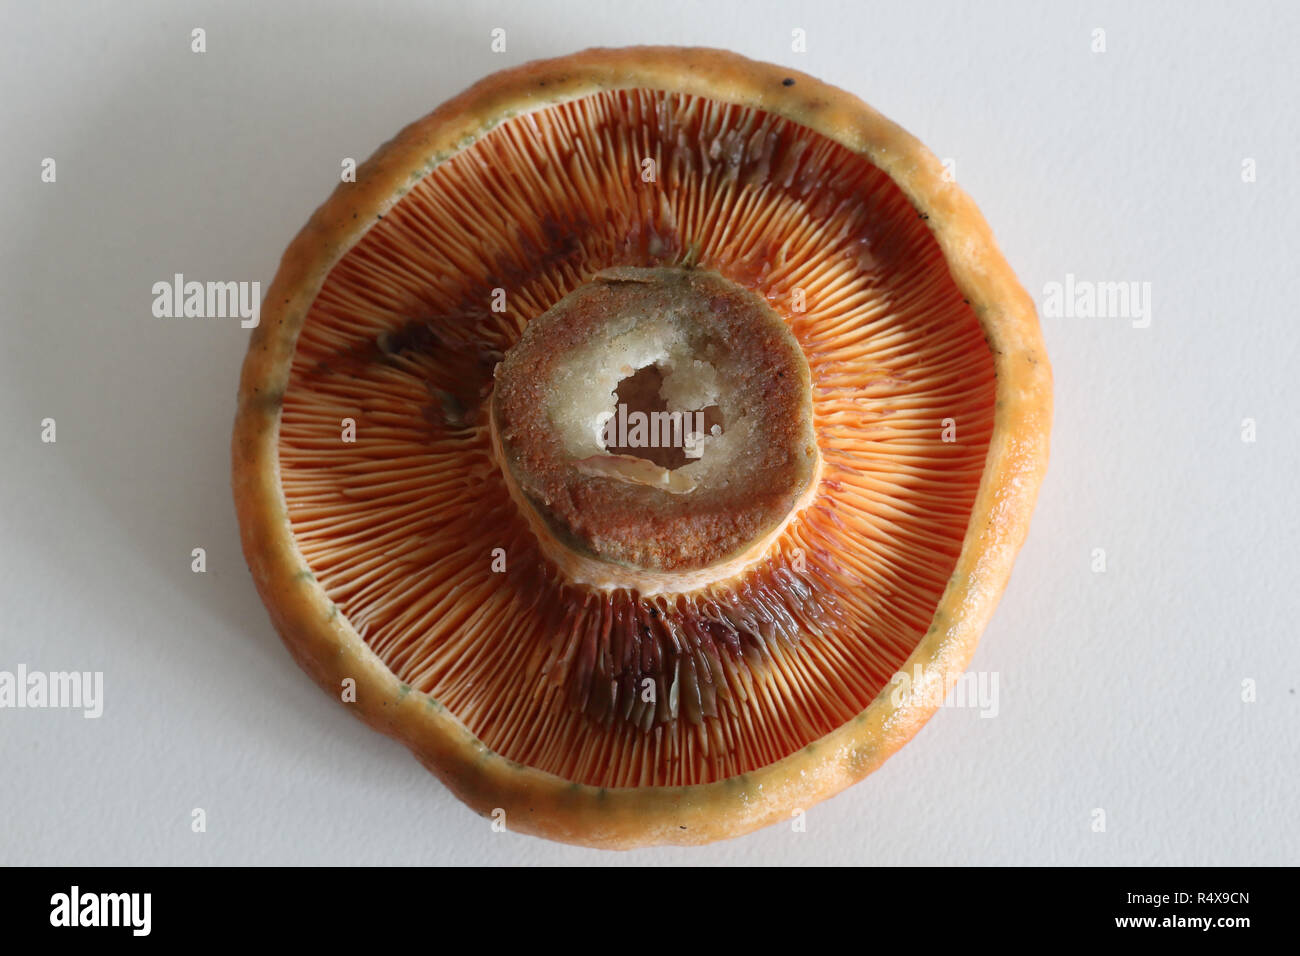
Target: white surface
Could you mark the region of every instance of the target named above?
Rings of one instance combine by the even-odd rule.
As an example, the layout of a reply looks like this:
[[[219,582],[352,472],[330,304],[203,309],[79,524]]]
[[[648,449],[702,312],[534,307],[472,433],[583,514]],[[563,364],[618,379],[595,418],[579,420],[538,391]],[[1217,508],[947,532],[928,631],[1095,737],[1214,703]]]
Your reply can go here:
[[[0,32],[3,342],[0,378],[0,669],[103,670],[106,702],[101,720],[63,711],[0,710],[0,863],[868,862],[873,863],[1300,863],[1296,527],[1300,183],[1296,7],[1120,4],[1070,11],[1043,4],[592,3],[588,5],[276,3],[28,4],[7,0]],[[608,855],[490,831],[394,742],[367,729],[302,675],[276,638],[241,557],[228,482],[228,439],[246,333],[235,320],[154,320],[151,285],[172,276],[270,281],[284,246],[336,182],[342,157],[363,158],[405,124],[494,69],[585,47],[649,42],[717,45],[809,72],[856,93],[950,158],[1032,294],[1073,272],[1079,279],[1151,282],[1151,327],[1119,319],[1043,319],[1057,386],[1052,461],[1028,542],[973,667],[1000,674],[1000,715],[946,708],[876,775],[809,813],[806,834],[781,826],[718,846]],[[508,53],[491,54],[488,32],[507,28]],[[193,26],[207,29],[207,54],[189,52]],[[191,573],[191,548],[207,548],[208,573]],[[57,444],[40,442],[42,418],[57,419]],[[57,183],[39,181],[45,156],[57,158]],[[207,810],[207,833],[190,832],[193,807]],[[793,28],[807,30],[808,53],[790,51]],[[1093,28],[1106,29],[1107,53],[1090,52]],[[1090,571],[1093,548],[1106,549],[1106,573]],[[1258,181],[1242,183],[1244,157],[1257,160]],[[1241,441],[1242,419],[1256,419],[1258,441]],[[1092,832],[1093,808],[1107,811],[1106,833]],[[1242,680],[1257,681],[1257,702],[1242,702]]]

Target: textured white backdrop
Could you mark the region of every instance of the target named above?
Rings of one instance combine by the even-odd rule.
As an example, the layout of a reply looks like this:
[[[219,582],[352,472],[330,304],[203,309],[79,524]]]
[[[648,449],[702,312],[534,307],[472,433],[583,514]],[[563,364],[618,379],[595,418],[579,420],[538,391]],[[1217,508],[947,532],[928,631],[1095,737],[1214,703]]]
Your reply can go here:
[[[0,449],[0,669],[103,670],[106,702],[99,721],[60,711],[0,710],[0,863],[940,863],[1298,863],[1300,766],[1296,476],[1300,197],[1300,71],[1293,58],[1300,22],[1294,5],[1184,3],[1135,5],[774,3],[239,3],[27,4],[6,0],[0,30]],[[805,834],[781,826],[718,846],[608,855],[490,831],[395,743],[367,729],[299,672],[275,636],[242,561],[228,483],[228,439],[246,333],[235,320],[155,320],[150,286],[179,272],[195,278],[270,281],[283,248],[337,180],[342,156],[365,157],[402,126],[492,70],[590,45],[713,44],[809,72],[857,94],[950,158],[1031,294],[1073,272],[1079,279],[1151,282],[1153,320],[1044,318],[1057,389],[1052,461],[1028,542],[973,666],[1000,674],[1000,715],[947,708],[877,774],[809,814]],[[491,28],[507,29],[508,53],[489,52]],[[191,548],[207,548],[208,573],[191,573]],[[194,26],[207,29],[207,54],[189,52]],[[57,444],[39,441],[44,417],[57,419]],[[57,159],[57,183],[40,182],[42,158]],[[193,807],[207,810],[207,833],[190,832]],[[808,52],[791,52],[792,29],[807,30]],[[1093,548],[1106,549],[1106,573],[1091,571]],[[1257,442],[1241,441],[1244,418],[1257,421]],[[1257,182],[1242,182],[1243,159],[1256,160]],[[1107,832],[1092,832],[1093,809],[1106,810]],[[1106,53],[1091,52],[1096,27],[1106,30]],[[1242,702],[1244,679],[1256,681],[1257,701]]]

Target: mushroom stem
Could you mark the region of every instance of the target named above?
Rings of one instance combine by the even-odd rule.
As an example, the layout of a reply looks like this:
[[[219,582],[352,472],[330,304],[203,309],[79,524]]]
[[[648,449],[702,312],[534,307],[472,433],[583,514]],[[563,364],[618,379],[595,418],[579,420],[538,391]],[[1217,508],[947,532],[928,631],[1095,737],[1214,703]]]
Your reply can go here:
[[[813,433],[810,372],[802,351],[783,319],[761,297],[714,272],[680,267],[606,269],[532,321],[496,369],[491,421],[498,460],[522,511],[537,518],[544,550],[562,568],[599,587],[637,587],[644,593],[689,590],[738,572],[759,556],[813,491],[820,458]],[[635,429],[626,428],[627,398],[634,405]]]

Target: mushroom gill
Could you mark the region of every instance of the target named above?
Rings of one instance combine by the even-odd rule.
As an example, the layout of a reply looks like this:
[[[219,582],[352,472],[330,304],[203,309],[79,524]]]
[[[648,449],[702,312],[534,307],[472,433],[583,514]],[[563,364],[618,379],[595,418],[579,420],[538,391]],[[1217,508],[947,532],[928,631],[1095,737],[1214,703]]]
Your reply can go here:
[[[394,204],[331,270],[301,327],[279,426],[280,478],[297,546],[321,585],[371,649],[403,684],[438,701],[494,753],[571,781],[603,787],[676,786],[717,781],[769,765],[846,723],[875,699],[926,632],[962,547],[992,434],[995,398],[994,358],[927,225],[892,180],[863,157],[788,118],[692,95],[645,89],[605,90],[511,117],[437,165]],[[605,271],[619,268],[700,270],[754,293],[786,324],[806,359],[818,467],[812,487],[771,540],[728,575],[647,589],[573,579],[512,491],[491,435],[494,372],[532,322]],[[355,422],[355,441],[341,438],[344,419]]]

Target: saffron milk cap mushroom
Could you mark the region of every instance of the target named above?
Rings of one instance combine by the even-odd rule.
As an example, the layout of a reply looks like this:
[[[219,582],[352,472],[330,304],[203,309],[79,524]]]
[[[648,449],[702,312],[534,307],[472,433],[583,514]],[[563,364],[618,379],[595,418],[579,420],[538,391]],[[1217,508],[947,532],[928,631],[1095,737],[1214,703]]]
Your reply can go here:
[[[918,731],[962,672],[1009,578],[1047,464],[1052,380],[1033,304],[1001,254],[981,214],[925,146],[853,96],[798,72],[717,50],[647,47],[591,50],[491,75],[399,133],[335,191],[286,250],[244,362],[233,442],[233,484],[246,560],[277,629],[298,663],[332,696],[353,686],[352,712],[405,745],[474,811],[505,814],[506,828],[573,843],[610,848],[717,841],[787,818],[865,777]]]

